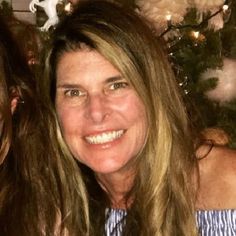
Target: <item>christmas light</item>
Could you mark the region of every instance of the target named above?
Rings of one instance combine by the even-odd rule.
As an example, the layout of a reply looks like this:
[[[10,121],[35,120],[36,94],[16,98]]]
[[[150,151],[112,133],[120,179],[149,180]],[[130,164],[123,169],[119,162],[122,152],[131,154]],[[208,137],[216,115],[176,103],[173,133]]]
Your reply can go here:
[[[195,39],[198,39],[200,34],[199,31],[194,31],[193,30],[192,35]]]
[[[229,5],[225,4],[224,4],[222,8],[223,14],[223,18],[224,22],[228,22],[229,19],[231,14],[231,8],[230,10]]]
[[[171,14],[167,14],[166,17],[167,22],[167,26],[170,27],[171,25],[171,18],[172,18]]]
[[[229,8],[229,6],[227,5],[223,5],[223,7],[222,8],[224,13],[226,13]]]
[[[70,2],[66,4],[64,8],[64,10],[68,13],[70,13],[72,10],[72,4]]]
[[[166,14],[166,20],[169,21],[170,21],[172,17],[169,13],[167,16]]]

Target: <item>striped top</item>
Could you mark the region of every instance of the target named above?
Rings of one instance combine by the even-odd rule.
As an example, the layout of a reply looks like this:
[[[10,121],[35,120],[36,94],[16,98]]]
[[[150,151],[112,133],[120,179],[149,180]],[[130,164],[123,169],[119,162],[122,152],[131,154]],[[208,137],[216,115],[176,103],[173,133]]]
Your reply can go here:
[[[123,226],[126,214],[127,214],[125,210],[121,209],[107,209],[106,214],[107,219],[105,224],[105,228],[106,236],[121,236],[122,234],[122,226]]]
[[[196,218],[199,230],[200,235],[205,236],[236,236],[236,209],[229,209],[227,210],[200,210],[196,212]]]
[[[200,210],[196,211],[196,220],[199,230],[199,236],[236,236],[236,209],[229,209],[227,210]],[[126,211],[121,209],[110,209],[106,211],[107,220],[105,226],[106,236],[122,236],[122,226],[125,222]]]

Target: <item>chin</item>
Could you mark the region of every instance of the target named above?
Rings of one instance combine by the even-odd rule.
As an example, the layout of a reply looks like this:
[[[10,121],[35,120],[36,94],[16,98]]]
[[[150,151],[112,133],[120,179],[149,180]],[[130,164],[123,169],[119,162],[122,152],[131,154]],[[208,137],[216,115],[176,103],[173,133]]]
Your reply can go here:
[[[110,165],[104,165],[106,166],[101,166],[94,168],[96,167],[90,167],[93,171],[97,173],[106,175],[107,174],[111,174],[115,173],[120,171],[119,170],[123,167],[114,166]]]

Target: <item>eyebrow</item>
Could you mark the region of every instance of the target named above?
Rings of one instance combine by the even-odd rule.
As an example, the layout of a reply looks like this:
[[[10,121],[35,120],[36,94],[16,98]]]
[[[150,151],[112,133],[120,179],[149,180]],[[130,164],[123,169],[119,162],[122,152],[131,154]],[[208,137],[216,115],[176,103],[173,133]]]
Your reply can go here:
[[[62,83],[64,84],[59,84],[55,87],[58,88],[77,88],[81,87],[77,84],[69,83]]]
[[[79,84],[75,83],[61,83],[63,84],[59,84],[55,87],[60,88],[77,88],[82,87]],[[110,77],[105,80],[104,83],[107,84],[105,83],[110,83],[122,80],[124,80],[124,79],[121,75],[117,75],[117,76]]]
[[[114,82],[120,80],[124,80],[124,78],[120,75],[116,75],[118,76],[110,77],[104,81],[106,82],[104,83],[109,83]]]

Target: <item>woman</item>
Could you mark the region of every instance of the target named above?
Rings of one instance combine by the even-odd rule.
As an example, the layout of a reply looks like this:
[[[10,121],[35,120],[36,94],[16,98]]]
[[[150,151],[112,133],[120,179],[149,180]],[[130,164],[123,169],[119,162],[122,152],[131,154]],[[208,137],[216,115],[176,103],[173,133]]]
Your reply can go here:
[[[86,209],[86,196],[78,167],[73,158],[70,157],[66,148],[59,149],[59,141],[63,147],[62,141],[56,139],[56,125],[53,121],[54,118],[51,111],[46,106],[37,91],[34,80],[28,67],[26,60],[22,56],[12,36],[3,20],[0,17],[0,128],[1,137],[0,144],[0,158],[1,162],[0,171],[0,236],[14,236],[19,235],[23,236],[36,235],[88,235],[88,215]]]
[[[51,98],[54,104],[63,136],[72,154],[79,162],[83,169],[83,174],[89,194],[91,223],[94,228],[96,235],[135,235],[155,236],[164,235],[196,235],[196,230],[194,212],[194,192],[191,175],[195,168],[196,158],[192,155],[193,147],[192,140],[188,125],[188,120],[176,82],[159,42],[155,38],[145,23],[133,12],[118,5],[103,1],[88,1],[79,3],[73,13],[60,23],[55,32],[46,67],[47,75],[51,81],[50,83]]]
[[[91,223],[97,235],[139,235],[150,236],[197,235],[197,230],[200,235],[219,236],[217,235],[236,235],[236,208],[235,204],[236,190],[235,176],[236,162],[236,152],[219,146],[203,145],[197,150],[198,166],[189,129],[189,122],[176,83],[160,45],[142,20],[133,12],[113,4],[101,1],[90,1],[86,3],[79,3],[78,8],[58,26],[55,33],[46,68],[51,95],[64,138],[73,155],[79,162],[83,169],[83,174],[89,193]]]

